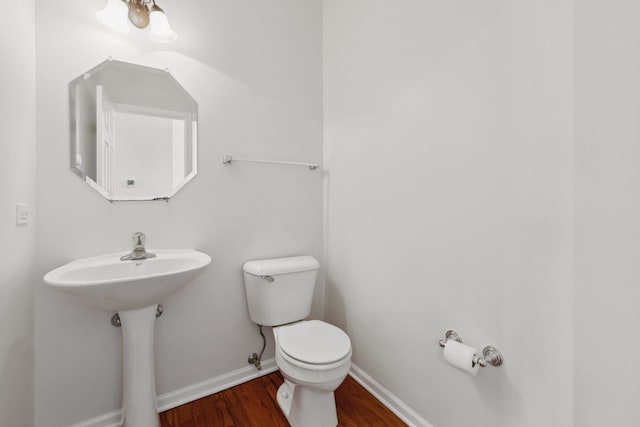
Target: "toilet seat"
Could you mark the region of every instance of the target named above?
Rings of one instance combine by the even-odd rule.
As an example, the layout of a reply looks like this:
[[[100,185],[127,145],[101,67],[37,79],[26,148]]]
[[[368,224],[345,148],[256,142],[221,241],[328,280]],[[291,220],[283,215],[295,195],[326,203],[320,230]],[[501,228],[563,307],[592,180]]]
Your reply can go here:
[[[348,335],[338,327],[319,320],[310,320],[284,326],[278,327],[278,345],[282,352],[293,359],[306,364],[317,365],[325,365],[334,363],[343,359],[351,354],[351,344]]]

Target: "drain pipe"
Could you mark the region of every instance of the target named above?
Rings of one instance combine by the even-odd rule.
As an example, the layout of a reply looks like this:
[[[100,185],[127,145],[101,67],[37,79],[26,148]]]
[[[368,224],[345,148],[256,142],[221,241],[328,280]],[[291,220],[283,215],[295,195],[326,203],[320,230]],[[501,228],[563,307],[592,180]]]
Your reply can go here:
[[[266,338],[262,330],[262,325],[258,325],[259,329],[259,332],[262,338],[263,344],[262,348],[259,355],[255,353],[253,353],[248,359],[248,364],[252,364],[256,367],[257,371],[262,369],[261,363],[261,359],[265,350],[266,346]]]
[[[121,327],[122,325],[120,317],[118,313],[117,313],[112,316],[111,320],[111,324],[115,327]],[[162,315],[164,311],[164,307],[158,303],[156,311],[156,318],[160,317]]]

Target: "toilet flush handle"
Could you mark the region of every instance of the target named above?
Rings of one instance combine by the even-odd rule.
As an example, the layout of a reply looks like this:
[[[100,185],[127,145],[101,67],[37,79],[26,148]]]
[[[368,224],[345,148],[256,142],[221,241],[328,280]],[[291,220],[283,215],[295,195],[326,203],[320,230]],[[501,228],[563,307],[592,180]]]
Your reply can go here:
[[[274,282],[275,280],[276,279],[272,276],[268,275],[262,275],[264,276],[259,276],[263,279],[269,282]]]

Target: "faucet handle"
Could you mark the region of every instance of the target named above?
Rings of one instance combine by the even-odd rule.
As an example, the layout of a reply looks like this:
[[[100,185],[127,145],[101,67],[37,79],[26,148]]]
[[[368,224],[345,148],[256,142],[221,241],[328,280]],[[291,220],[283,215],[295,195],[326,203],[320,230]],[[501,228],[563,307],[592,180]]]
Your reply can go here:
[[[133,243],[134,247],[140,247],[144,248],[146,239],[145,234],[141,232],[135,232],[133,235]]]

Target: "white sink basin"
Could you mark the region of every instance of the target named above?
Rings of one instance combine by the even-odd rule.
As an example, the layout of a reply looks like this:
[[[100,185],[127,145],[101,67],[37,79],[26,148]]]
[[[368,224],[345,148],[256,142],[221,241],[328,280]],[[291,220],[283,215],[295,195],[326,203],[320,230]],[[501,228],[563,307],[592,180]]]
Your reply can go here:
[[[158,257],[142,260],[120,261],[121,253],[115,253],[81,259],[68,263],[46,274],[43,281],[59,290],[73,295],[88,304],[100,308],[117,311],[141,308],[155,304],[182,288],[212,261],[209,255],[193,250],[149,250]]]

